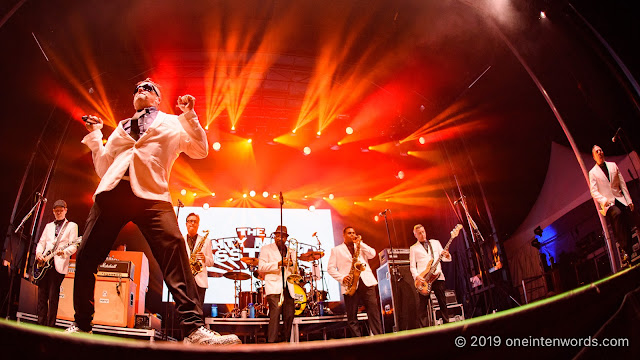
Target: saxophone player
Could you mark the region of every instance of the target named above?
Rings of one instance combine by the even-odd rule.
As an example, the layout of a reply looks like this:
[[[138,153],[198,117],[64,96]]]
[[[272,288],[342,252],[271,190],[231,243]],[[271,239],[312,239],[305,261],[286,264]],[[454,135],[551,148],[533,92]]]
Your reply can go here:
[[[202,265],[202,270],[194,275],[198,292],[198,299],[201,307],[203,307],[206,291],[208,287],[208,277],[206,267],[214,266],[214,260],[212,250],[211,242],[203,236],[198,235],[200,216],[194,213],[191,213],[187,216],[186,221],[187,234],[185,237],[185,243],[187,254],[191,260],[193,256]],[[196,249],[200,247],[200,252]]]
[[[382,334],[381,317],[376,288],[377,282],[367,260],[376,256],[376,250],[364,243],[353,227],[347,226],[343,231],[344,243],[332,249],[328,265],[328,272],[334,279],[340,283],[344,299],[347,317],[347,322],[353,336],[362,336],[357,318],[357,312],[359,304],[365,305],[368,317],[368,323],[371,333],[375,335]],[[353,295],[348,295],[354,290]]]

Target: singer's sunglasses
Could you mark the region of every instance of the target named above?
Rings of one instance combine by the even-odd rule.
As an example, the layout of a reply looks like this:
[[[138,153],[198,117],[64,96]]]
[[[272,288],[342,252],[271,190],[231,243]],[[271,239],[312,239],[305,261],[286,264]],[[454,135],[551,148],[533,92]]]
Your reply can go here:
[[[133,94],[136,94],[140,88],[141,88],[146,91],[151,92],[153,91],[158,97],[159,95],[157,91],[153,85],[146,83],[145,83],[137,86],[136,87],[134,90]]]

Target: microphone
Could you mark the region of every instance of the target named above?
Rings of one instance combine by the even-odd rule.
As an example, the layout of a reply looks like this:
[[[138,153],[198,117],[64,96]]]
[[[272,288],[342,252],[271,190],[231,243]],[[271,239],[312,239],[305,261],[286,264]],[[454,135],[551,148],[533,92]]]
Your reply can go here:
[[[387,212],[391,210],[390,209],[386,209],[384,210],[377,215],[381,216],[386,216]]]
[[[453,204],[456,205],[459,203],[461,203],[465,197],[464,195],[455,200]]]
[[[279,195],[279,199],[280,205],[283,205],[284,204],[284,200],[282,192],[280,190]]]
[[[614,142],[615,144],[615,142],[618,137],[618,133],[620,132],[621,128],[622,127],[619,127],[612,138],[612,142]]]
[[[184,204],[180,201],[182,200],[178,199],[177,202],[178,205],[176,205],[180,208],[184,207]]]
[[[314,232],[312,235],[312,237],[315,237],[317,234],[317,232]]]
[[[36,192],[36,196],[41,199],[42,199],[42,200],[45,204],[47,201],[47,200],[40,192]]]
[[[87,115],[83,115],[85,116],[82,116],[82,120],[87,124],[91,125],[95,125],[99,123],[91,121]]]

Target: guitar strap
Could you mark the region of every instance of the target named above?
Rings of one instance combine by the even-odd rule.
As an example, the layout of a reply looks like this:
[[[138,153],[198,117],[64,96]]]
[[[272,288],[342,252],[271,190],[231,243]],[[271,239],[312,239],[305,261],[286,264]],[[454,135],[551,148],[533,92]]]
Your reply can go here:
[[[60,230],[56,236],[56,241],[52,249],[51,248],[52,253],[54,253],[58,246],[60,241],[61,236],[65,230],[69,220],[65,219],[63,224]],[[55,224],[54,225],[55,227]]]
[[[425,249],[427,252],[427,254],[431,254],[433,260],[435,261],[435,255],[432,246],[430,242],[431,241],[427,239],[425,242],[425,243],[422,244]],[[428,249],[425,245],[425,244],[428,245]]]

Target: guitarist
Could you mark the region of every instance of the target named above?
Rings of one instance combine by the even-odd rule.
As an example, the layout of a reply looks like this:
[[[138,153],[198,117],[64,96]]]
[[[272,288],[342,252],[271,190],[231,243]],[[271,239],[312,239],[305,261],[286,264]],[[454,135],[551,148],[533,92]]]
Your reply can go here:
[[[187,255],[190,257],[194,248],[196,248],[201,241],[205,241],[200,251],[194,254],[196,258],[203,266],[203,270],[195,275],[195,279],[197,287],[200,304],[202,307],[204,304],[205,294],[208,287],[208,277],[206,268],[214,265],[214,261],[212,249],[211,241],[203,238],[202,236],[198,235],[200,216],[194,213],[190,213],[186,219],[186,224],[187,234],[185,238],[185,243],[187,251]]]
[[[449,252],[443,249],[440,241],[433,239],[427,241],[425,228],[420,223],[414,226],[413,232],[417,242],[410,247],[410,270],[414,280],[425,280],[420,277],[420,273],[424,271],[431,260],[434,262],[442,255],[442,261],[447,262],[451,262],[451,256]],[[449,316],[446,304],[445,291],[445,277],[442,271],[440,262],[438,264],[434,274],[439,274],[439,277],[433,282],[432,287],[440,307],[444,324],[449,322]],[[430,294],[426,296],[419,294],[418,316],[419,326],[424,327],[428,326],[428,303],[430,300]]]
[[[44,263],[46,254],[51,251],[55,254],[49,261],[51,262],[50,267],[42,271],[46,271],[38,283],[38,297],[37,308],[38,324],[48,326],[54,327],[58,308],[59,296],[61,283],[68,271],[69,261],[70,256],[76,252],[77,246],[75,245],[67,246],[71,243],[76,241],[78,237],[78,225],[66,219],[67,209],[67,203],[63,200],[58,200],[54,203],[53,210],[55,221],[46,224],[44,230],[36,248],[36,259],[39,267],[46,266]]]
[[[594,145],[592,149],[592,155],[596,163],[593,168],[589,171],[590,191],[591,195],[600,206],[600,212],[612,226],[614,237],[619,244],[623,253],[621,259],[624,266],[629,265],[632,252],[631,214],[635,208],[623,177],[615,162],[606,162],[603,151],[598,145]]]

